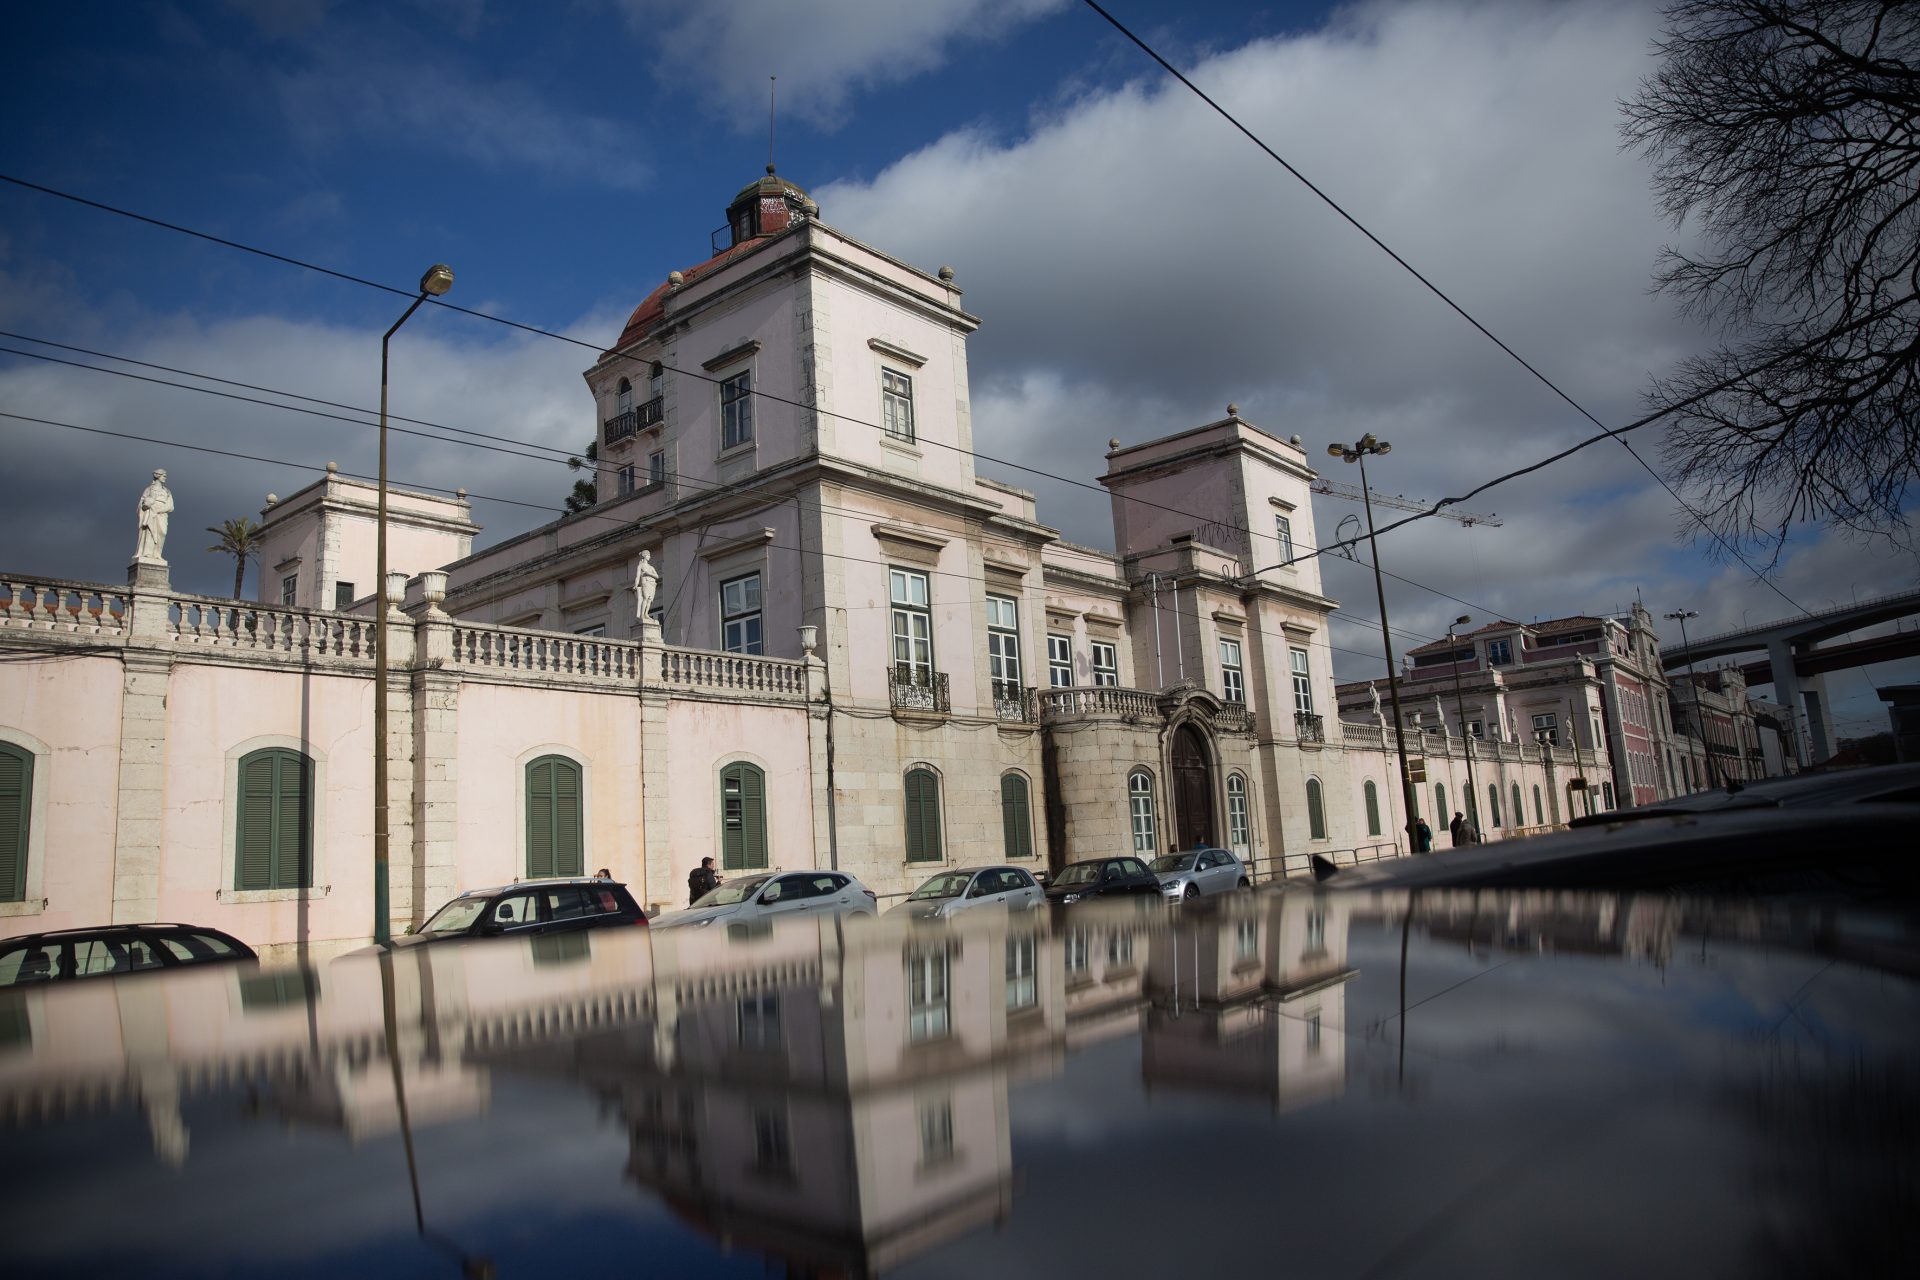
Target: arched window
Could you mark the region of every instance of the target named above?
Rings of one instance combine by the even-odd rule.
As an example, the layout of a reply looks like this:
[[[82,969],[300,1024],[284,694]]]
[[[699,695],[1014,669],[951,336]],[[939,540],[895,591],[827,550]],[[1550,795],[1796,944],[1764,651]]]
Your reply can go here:
[[[1130,775],[1128,783],[1129,812],[1134,853],[1149,858],[1155,856],[1157,849],[1157,829],[1152,777],[1146,770],[1136,770]]]
[[[582,770],[576,762],[554,754],[529,762],[526,773],[527,875],[531,878],[555,876],[578,876],[584,874],[582,803]]]
[[[1327,832],[1321,783],[1317,778],[1308,778],[1306,785],[1306,790],[1310,832],[1310,838],[1317,840],[1327,839]]]
[[[736,762],[723,767],[720,774],[721,821],[721,861],[723,869],[760,869],[768,866],[765,813],[765,781],[763,771],[750,763]]]
[[[1492,827],[1497,828],[1503,825],[1501,820],[1500,799],[1497,784],[1489,783],[1488,788],[1488,795],[1490,808],[1489,813]]]
[[[1377,787],[1373,780],[1369,779],[1364,782],[1364,799],[1367,821],[1367,831],[1370,836],[1381,836],[1381,825]]]
[[[1518,782],[1511,784],[1511,803],[1510,816],[1511,824],[1516,827],[1524,825],[1524,809],[1521,790]]]
[[[12,744],[0,743],[0,901],[21,901],[25,898],[33,784],[33,756],[26,750]]]
[[[272,748],[250,753],[239,760],[237,789],[235,890],[266,890],[310,887],[312,840],[312,763],[305,755],[289,749]]]
[[[618,383],[616,398],[616,413],[624,414],[633,408],[633,391],[631,382],[623,376]]]
[[[1445,785],[1436,783],[1434,788],[1436,811],[1436,823],[1442,825],[1450,824],[1451,818],[1448,808]]]
[[[1532,789],[1535,818],[1535,826],[1545,826],[1544,811],[1542,805],[1542,795],[1540,787],[1536,784]]]
[[[1230,845],[1237,852],[1243,853],[1250,848],[1250,825],[1246,778],[1238,773],[1231,773],[1227,781],[1229,835]]]
[[[931,768],[914,767],[905,774],[905,796],[907,860],[911,862],[940,861],[942,856],[938,777]]]
[[[1032,858],[1033,852],[1029,783],[1024,776],[1016,772],[1008,772],[1001,777],[1001,799],[1005,853],[1008,860]]]

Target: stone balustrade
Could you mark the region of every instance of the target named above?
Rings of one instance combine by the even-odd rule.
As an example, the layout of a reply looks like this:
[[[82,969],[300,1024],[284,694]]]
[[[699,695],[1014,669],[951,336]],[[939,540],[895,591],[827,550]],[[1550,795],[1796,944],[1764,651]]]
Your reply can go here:
[[[0,629],[66,636],[91,637],[119,637],[125,634],[128,615],[128,594],[96,584],[42,578],[33,579],[0,574]]]
[[[658,681],[665,688],[680,691],[737,695],[804,702],[808,696],[808,667],[804,661],[671,647],[658,648]]]
[[[452,631],[451,667],[463,671],[516,676],[533,675],[632,685],[640,681],[640,647],[637,642],[456,621],[449,624]]]
[[[375,647],[374,624],[370,617],[265,605],[206,597],[176,595],[168,596],[166,635],[174,644],[201,649],[372,661]]]
[[[1342,721],[1339,726],[1340,741],[1350,747],[1363,750],[1383,751],[1387,749],[1385,730],[1378,725],[1365,725]],[[1409,751],[1413,750],[1416,744],[1409,744]]]
[[[1159,711],[1154,694],[1141,690],[1111,686],[1077,686],[1062,688],[1051,688],[1038,691],[1038,700],[1042,722],[1076,716],[1137,717],[1158,717]]]

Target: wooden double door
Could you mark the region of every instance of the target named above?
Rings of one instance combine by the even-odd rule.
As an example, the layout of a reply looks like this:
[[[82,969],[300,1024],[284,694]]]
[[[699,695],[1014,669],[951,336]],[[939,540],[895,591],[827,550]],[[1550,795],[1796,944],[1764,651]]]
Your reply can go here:
[[[1182,725],[1176,730],[1171,746],[1171,796],[1174,809],[1174,832],[1179,850],[1218,845],[1214,803],[1215,791],[1209,752],[1199,731],[1190,725]]]

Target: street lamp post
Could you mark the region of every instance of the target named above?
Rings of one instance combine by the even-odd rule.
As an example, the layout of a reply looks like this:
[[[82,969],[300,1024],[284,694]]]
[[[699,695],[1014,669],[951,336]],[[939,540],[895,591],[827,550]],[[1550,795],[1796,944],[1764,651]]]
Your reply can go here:
[[[1448,626],[1449,656],[1456,692],[1456,706],[1461,725],[1469,784],[1468,797],[1470,811],[1476,807],[1471,803],[1476,794],[1477,786],[1473,766],[1474,749],[1465,718],[1462,688],[1455,649],[1454,627],[1467,624],[1471,621],[1470,615],[1462,615]]]
[[[388,380],[390,339],[428,297],[444,295],[453,283],[453,271],[444,264],[435,264],[421,277],[419,294],[382,338],[378,451],[378,504],[376,546],[376,625],[375,629],[373,809],[374,831],[374,943],[383,946],[391,944],[390,921],[388,739],[387,531],[388,521]]]
[[[1694,661],[1687,638],[1686,627],[1687,620],[1698,617],[1697,611],[1678,610],[1664,615],[1665,619],[1678,621],[1682,634],[1683,647],[1689,650],[1687,665],[1689,676],[1690,700],[1693,713],[1694,727],[1707,754],[1707,769],[1709,776],[1717,772],[1714,767],[1711,750],[1711,745],[1706,733],[1699,704],[1699,688],[1695,674]]]
[[[1414,828],[1417,800],[1409,774],[1403,722],[1393,648],[1388,627],[1388,618],[1364,459],[1368,455],[1384,456],[1390,452],[1391,444],[1377,439],[1373,433],[1368,433],[1351,446],[1331,442],[1327,448],[1328,455],[1350,463],[1359,463],[1370,551],[1372,557],[1387,669],[1406,826],[1411,848],[1414,841]]]

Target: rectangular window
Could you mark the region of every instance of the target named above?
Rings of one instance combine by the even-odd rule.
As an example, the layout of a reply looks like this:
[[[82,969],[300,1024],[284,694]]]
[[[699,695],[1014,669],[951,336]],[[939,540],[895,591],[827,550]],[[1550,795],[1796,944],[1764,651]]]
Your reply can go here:
[[[1107,960],[1109,967],[1115,968],[1132,965],[1133,957],[1133,938],[1130,933],[1116,932],[1109,935]]]
[[[281,587],[281,605],[290,607],[294,606],[296,602],[298,583],[298,574],[283,576]]]
[[[1086,972],[1090,966],[1090,933],[1084,929],[1075,929],[1067,935],[1064,953],[1064,967],[1066,972],[1070,974]]]
[[[648,455],[648,464],[647,483],[650,488],[664,484],[666,469],[666,456],[664,450],[655,450]]]
[[[1071,639],[1070,635],[1048,634],[1048,654],[1049,682],[1051,687],[1058,688],[1070,687],[1073,683],[1073,674]]]
[[[761,1051],[777,1051],[783,1048],[783,1041],[778,993],[762,992],[740,998],[737,1005],[738,1042],[743,1049]]]
[[[1470,735],[1474,738],[1484,740],[1486,735],[1483,721],[1479,720],[1473,720],[1468,723],[1467,729]]]
[[[949,959],[947,951],[943,949],[908,956],[908,994],[909,1036],[911,1041],[920,1042],[945,1036],[949,1030]]]
[[[722,646],[726,652],[758,655],[763,653],[761,577],[758,571],[721,583]]]
[[[356,597],[354,583],[343,581],[336,582],[334,606],[336,610],[344,610],[350,608]]]
[[[986,597],[990,677],[994,697],[1001,699],[1019,698],[1021,690],[1017,601],[1010,597],[991,595]]]
[[[1488,663],[1493,666],[1510,665],[1513,660],[1510,640],[1504,638],[1487,641]]]
[[[1033,1007],[1037,1002],[1036,971],[1036,940],[1031,936],[1007,939],[1006,950],[1006,1008],[1011,1011]]]
[[[1306,1029],[1306,1050],[1311,1055],[1319,1055],[1322,1047],[1322,1013],[1316,1009],[1309,1012],[1305,1019]]]
[[[753,434],[751,388],[751,371],[744,371],[720,381],[720,397],[722,428],[722,449],[728,449],[751,442]]]
[[[1279,542],[1280,564],[1292,564],[1295,558],[1290,518],[1286,516],[1276,516],[1277,537]]]
[[[1536,741],[1543,740],[1553,745],[1560,745],[1560,740],[1556,712],[1532,715],[1532,725]]]
[[[934,1165],[950,1160],[954,1153],[954,1131],[951,1098],[942,1098],[937,1100],[922,1102],[919,1108],[921,1165]]]
[[[755,1168],[765,1173],[785,1174],[791,1171],[790,1143],[787,1119],[784,1109],[776,1105],[759,1107],[754,1109]]]
[[[892,568],[889,573],[893,654],[896,682],[924,687],[932,683],[933,655],[928,577],[925,573]]]
[[[1256,960],[1258,956],[1258,921],[1253,919],[1244,919],[1236,922],[1235,951],[1235,962],[1240,963]]]
[[[1242,663],[1242,650],[1239,641],[1219,640],[1219,650],[1222,678],[1222,695],[1225,702],[1243,705],[1245,698]]]
[[[889,435],[911,443],[915,438],[912,381],[909,376],[887,369],[882,370],[882,400],[884,428]]]
[[[635,479],[636,469],[633,464],[628,464],[621,467],[618,472],[617,487],[617,496],[625,496],[633,493],[636,487]]]
[[[1117,686],[1119,683],[1116,645],[1105,642],[1095,642],[1091,645],[1093,682],[1097,686]]]
[[[1293,647],[1290,651],[1291,675],[1296,713],[1311,715],[1314,709],[1307,650]]]

